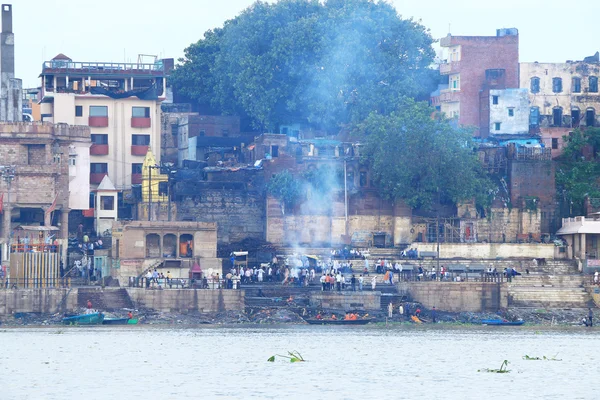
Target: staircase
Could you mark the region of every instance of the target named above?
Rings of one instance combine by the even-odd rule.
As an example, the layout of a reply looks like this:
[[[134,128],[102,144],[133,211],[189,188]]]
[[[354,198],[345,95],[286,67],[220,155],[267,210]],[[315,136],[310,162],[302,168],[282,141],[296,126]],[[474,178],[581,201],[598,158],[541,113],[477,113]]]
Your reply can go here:
[[[508,285],[508,298],[510,307],[530,307],[553,308],[584,308],[589,306],[591,302],[591,297],[584,287],[583,276],[579,274],[563,274],[553,275],[538,272],[515,277]]]
[[[91,300],[93,308],[102,311],[115,311],[125,309],[133,309],[134,305],[126,289],[122,288],[117,289],[107,288],[103,289],[97,288],[78,288],[77,303],[79,307],[85,308],[88,300]]]

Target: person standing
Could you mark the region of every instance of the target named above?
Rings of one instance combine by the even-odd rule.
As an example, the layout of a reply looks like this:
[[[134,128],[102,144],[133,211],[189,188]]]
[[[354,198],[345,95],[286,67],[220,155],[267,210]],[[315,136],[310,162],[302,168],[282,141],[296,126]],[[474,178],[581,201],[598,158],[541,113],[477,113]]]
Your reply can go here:
[[[435,323],[436,323],[437,313],[435,306],[432,309],[431,314],[432,318],[432,322]]]
[[[388,318],[392,318],[393,314],[393,304],[391,301],[388,305]]]
[[[356,278],[354,274],[353,274],[351,278],[351,287],[353,292],[357,291],[356,290]]]
[[[375,291],[376,287],[376,276],[373,276],[371,280],[371,286],[373,291]]]
[[[326,291],[326,277],[324,273],[320,278],[320,282],[322,286],[322,290],[323,292]]]
[[[364,279],[362,275],[360,275],[358,279],[359,291],[363,292],[363,287]]]
[[[340,274],[339,270],[335,278],[336,282],[336,288],[339,293],[341,291],[342,277],[341,272]]]
[[[593,325],[593,312],[591,308],[589,308],[588,313],[588,319],[589,327],[592,327]]]

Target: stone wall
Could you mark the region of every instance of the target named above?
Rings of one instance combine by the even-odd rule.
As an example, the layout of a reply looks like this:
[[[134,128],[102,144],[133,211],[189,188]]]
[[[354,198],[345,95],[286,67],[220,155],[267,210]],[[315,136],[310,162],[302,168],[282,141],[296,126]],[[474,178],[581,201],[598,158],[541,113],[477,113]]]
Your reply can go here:
[[[69,289],[48,288],[46,289],[0,289],[0,315],[6,315],[19,312],[50,313],[72,311],[77,308],[77,290],[70,291]]]
[[[127,288],[127,292],[137,308],[144,308],[151,309],[162,312],[188,312],[195,311],[202,312],[241,311],[245,308],[245,292],[242,290],[224,290],[192,289],[166,290],[149,290],[141,288]]]
[[[357,310],[380,310],[381,306],[381,292],[346,292],[336,293],[312,292],[310,295],[310,303],[311,307],[315,307],[323,309],[332,309],[348,311]]]
[[[472,312],[495,311],[499,308],[504,308],[508,307],[508,297],[506,283],[461,282],[401,282],[397,284],[398,290],[402,293],[407,293],[413,301],[418,302],[429,308],[435,307],[440,310],[454,312]]]
[[[538,258],[553,259],[555,254],[555,248],[554,244],[533,244],[501,243],[440,243],[440,258],[447,258],[485,259],[506,258]],[[436,251],[436,243],[413,243],[412,247],[416,248],[420,251],[427,251],[429,252]]]
[[[217,222],[217,238],[219,244],[237,242],[247,238],[264,239],[265,233],[265,206],[264,199],[257,191],[205,189],[195,197],[190,197],[178,203],[177,219],[185,221]]]

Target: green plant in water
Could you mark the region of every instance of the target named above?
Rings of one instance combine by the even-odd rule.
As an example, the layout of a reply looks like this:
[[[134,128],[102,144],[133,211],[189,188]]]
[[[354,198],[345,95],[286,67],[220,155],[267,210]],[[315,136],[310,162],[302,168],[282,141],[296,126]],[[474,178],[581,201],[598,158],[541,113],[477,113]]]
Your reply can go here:
[[[478,370],[478,372],[501,373],[508,373],[511,371],[507,369],[507,367],[509,362],[508,360],[504,360],[499,369],[487,369]]]
[[[294,362],[304,362],[307,360],[304,360],[300,353],[297,351],[289,352],[288,350],[288,355],[279,355],[277,354],[270,357],[267,361],[270,362],[274,362],[276,358],[276,357],[280,357],[288,359],[293,363]]]
[[[541,357],[531,357],[527,355],[523,356],[523,360],[537,360],[556,361],[562,361],[562,359],[558,359],[555,357],[559,354],[558,353],[552,357],[548,357],[544,356],[540,358]]]

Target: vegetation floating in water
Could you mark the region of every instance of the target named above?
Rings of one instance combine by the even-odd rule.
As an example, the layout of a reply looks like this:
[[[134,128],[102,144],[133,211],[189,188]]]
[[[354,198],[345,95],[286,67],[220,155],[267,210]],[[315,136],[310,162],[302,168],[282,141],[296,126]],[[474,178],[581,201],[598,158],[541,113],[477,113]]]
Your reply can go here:
[[[289,352],[288,350],[288,355],[279,355],[277,354],[270,357],[267,361],[270,362],[274,362],[277,356],[278,357],[285,358],[290,360],[290,362],[304,362],[307,360],[304,360],[300,353],[297,351]]]
[[[500,368],[498,369],[487,369],[478,370],[478,372],[501,373],[508,373],[511,371],[507,369],[507,367],[509,362],[508,360],[504,360]]]
[[[562,359],[558,359],[555,357],[559,354],[558,353],[552,357],[548,357],[544,356],[540,358],[541,357],[531,357],[527,355],[523,356],[523,360],[537,360],[556,361],[562,361]]]

